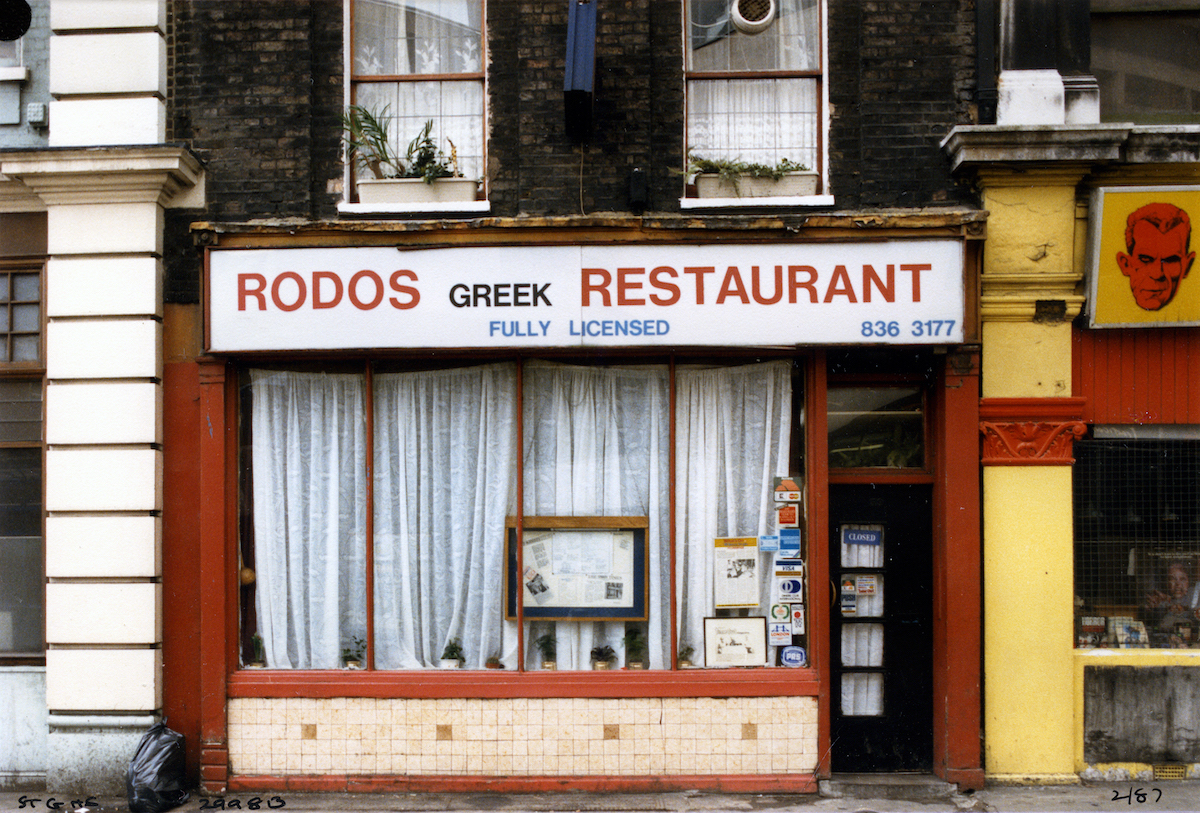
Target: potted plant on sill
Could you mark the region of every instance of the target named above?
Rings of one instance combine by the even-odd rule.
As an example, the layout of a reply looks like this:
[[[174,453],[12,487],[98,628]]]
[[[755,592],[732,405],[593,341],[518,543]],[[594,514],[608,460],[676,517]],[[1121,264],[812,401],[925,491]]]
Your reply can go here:
[[[691,668],[693,665],[692,659],[694,652],[694,648],[689,644],[684,644],[680,645],[677,658],[677,664],[679,668]]]
[[[557,638],[551,633],[546,633],[535,639],[534,643],[542,657],[542,663],[541,668],[544,670],[556,670],[557,664]]]
[[[440,668],[447,669],[461,669],[465,659],[460,638],[454,637],[447,642],[441,655],[440,662]]]
[[[623,638],[625,653],[626,669],[646,669],[645,661],[648,650],[648,642],[638,627],[630,627]]]
[[[686,173],[694,180],[697,198],[718,198],[795,197],[816,194],[817,175],[806,166],[783,157],[775,166],[732,159],[711,159],[691,155]]]
[[[249,668],[265,668],[265,646],[262,636],[258,633],[254,633],[251,638],[252,654],[252,659],[245,664]]]
[[[485,662],[485,667],[489,669],[503,669],[505,668],[500,656],[499,653],[494,653],[489,655]]]
[[[353,636],[351,645],[342,650],[342,659],[343,667],[349,669],[358,669],[362,668],[363,654],[365,650],[365,640]]]
[[[348,158],[355,168],[368,171],[372,177],[356,179],[359,203],[472,202],[476,197],[477,181],[463,177],[458,167],[456,147],[448,138],[451,150],[448,158],[437,146],[432,137],[433,120],[427,120],[421,131],[410,141],[402,157],[392,146],[387,121],[388,106],[376,111],[357,105],[351,105],[343,112],[343,138]]]
[[[607,645],[603,645],[592,648],[590,655],[591,661],[591,666],[593,670],[607,670],[611,668],[616,656],[612,647]]]

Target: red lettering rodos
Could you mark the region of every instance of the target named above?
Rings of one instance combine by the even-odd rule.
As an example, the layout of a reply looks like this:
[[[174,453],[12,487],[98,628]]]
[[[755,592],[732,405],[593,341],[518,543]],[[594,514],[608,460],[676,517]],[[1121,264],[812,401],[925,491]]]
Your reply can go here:
[[[749,299],[747,294],[738,269],[735,265],[728,268],[715,304],[722,304],[728,296],[735,296],[741,300],[744,304],[749,304]],[[753,269],[757,272],[757,265]]]
[[[380,277],[373,270],[361,270],[352,276],[349,282],[347,293],[348,297],[355,306],[361,310],[371,310],[380,304],[385,293],[383,283]],[[375,287],[375,292],[373,298],[369,300],[362,300],[358,295],[358,283],[363,279],[370,279]]]
[[[673,279],[677,277],[677,272],[673,267],[661,266],[654,269],[650,275],[650,284],[654,289],[667,292],[668,296],[660,296],[652,293],[649,298],[655,305],[666,306],[675,304],[680,298],[680,288],[672,282],[660,280],[660,275],[668,276]]]
[[[684,273],[695,275],[696,293],[696,304],[704,304],[704,290],[703,275],[716,272],[714,267],[684,267]]]
[[[789,266],[789,295],[788,300],[790,304],[796,304],[798,289],[803,288],[809,292],[809,303],[818,303],[818,294],[815,286],[819,273],[811,266]],[[801,281],[800,277],[802,273],[807,275],[806,281]]]
[[[297,272],[282,272],[272,283],[271,292],[272,301],[282,311],[295,311],[303,305],[307,297],[307,288],[305,282]],[[297,290],[297,298],[292,304],[285,304],[280,297],[280,288],[284,280],[290,280],[295,283]]]
[[[840,265],[835,268],[823,301],[825,303],[830,303],[835,295],[847,296],[849,303],[857,303],[857,299],[853,289],[851,280],[845,266]]]
[[[645,304],[645,298],[632,298],[627,295],[627,291],[641,289],[643,284],[639,281],[632,281],[627,278],[634,276],[641,277],[645,272],[645,268],[617,268],[617,301],[619,306],[639,306]]]
[[[886,302],[893,304],[894,300],[895,265],[887,264],[886,277],[886,284],[880,279],[872,265],[863,264],[863,300],[866,304],[872,301],[872,283],[876,286]]]
[[[265,296],[266,282],[264,275],[254,273],[238,274],[238,310],[243,312],[246,308],[246,301],[248,297],[254,297],[258,304],[258,310],[266,311],[266,300]],[[248,285],[252,282],[256,285],[252,288]]]
[[[774,287],[774,294],[769,298],[762,296],[760,289],[760,275],[758,266],[752,266],[752,281],[751,285],[753,298],[757,303],[765,305],[773,304],[777,302],[782,298],[783,290],[783,285],[782,266],[776,264],[775,268]]]
[[[417,274],[410,270],[397,270],[391,275],[389,282],[391,289],[397,293],[409,297],[408,302],[403,302],[396,297],[392,297],[388,300],[394,308],[402,310],[410,309],[416,306],[420,300],[420,294],[417,288],[399,283],[401,279],[407,279],[413,282],[418,282]]]
[[[580,270],[582,279],[581,304],[585,307],[590,305],[590,295],[593,291],[599,294],[604,307],[612,306],[608,287],[611,282],[611,275],[606,269],[592,268],[585,268]],[[590,280],[594,277],[600,281],[594,283]]]
[[[912,302],[917,303],[921,301],[920,272],[931,270],[931,264],[900,264],[900,270],[912,273]]]
[[[322,309],[333,308],[340,302],[343,292],[343,286],[339,276],[335,272],[323,271],[314,271],[312,277],[312,296],[314,309]],[[321,295],[322,287],[321,282],[329,279],[333,284],[333,297],[329,300],[324,300]]]

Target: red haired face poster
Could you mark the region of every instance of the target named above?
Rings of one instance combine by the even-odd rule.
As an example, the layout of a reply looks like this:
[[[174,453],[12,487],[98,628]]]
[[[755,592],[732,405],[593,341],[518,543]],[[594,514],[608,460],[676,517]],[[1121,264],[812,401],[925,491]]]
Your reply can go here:
[[[1090,322],[1093,327],[1200,325],[1200,271],[1193,270],[1196,253],[1191,243],[1193,214],[1200,217],[1200,187],[1159,186],[1155,187],[1110,187],[1094,190],[1091,207],[1089,304]]]

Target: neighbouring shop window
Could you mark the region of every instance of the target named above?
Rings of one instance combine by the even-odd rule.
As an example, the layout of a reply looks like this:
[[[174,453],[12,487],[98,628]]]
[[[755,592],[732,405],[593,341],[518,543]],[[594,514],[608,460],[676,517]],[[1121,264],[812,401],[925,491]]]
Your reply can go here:
[[[1200,431],[1192,428],[1194,440],[1098,439],[1074,443],[1075,602],[1078,646],[1128,648],[1195,648],[1200,646],[1200,489]]]
[[[374,112],[386,128],[392,151],[403,158],[411,141],[421,133],[427,122],[432,122],[430,137],[447,162],[454,163],[465,178],[480,178],[483,174],[485,118],[484,80],[485,67],[482,0],[351,0],[353,36],[350,103]]]
[[[690,156],[776,166],[784,158],[816,171],[820,152],[821,52],[820,7],[818,0],[778,0],[775,19],[762,31],[750,34],[734,26],[729,0],[688,0],[686,6],[686,142]]]
[[[1148,125],[1200,122],[1200,19],[1200,3],[1190,2],[1161,3],[1147,11],[1147,4],[1122,0],[1092,0],[1091,68],[1100,86],[1101,120],[1109,122],[1131,122]]]
[[[922,387],[831,387],[828,391],[829,464],[831,469],[888,468],[925,468],[925,414]]]
[[[704,665],[704,619],[716,616],[717,538],[766,536],[776,532],[775,478],[803,487],[803,462],[791,459],[794,433],[800,432],[798,369],[789,359],[736,366],[599,366],[526,361],[414,372],[373,364],[367,373],[251,369],[244,375],[243,550],[244,662],[260,660],[269,668],[338,668],[347,655],[362,654],[371,641],[376,669],[418,669],[438,666],[448,642],[459,642],[467,668],[483,668],[491,658],[511,670],[518,664],[517,622],[504,616],[506,530],[516,514],[519,477],[525,515],[547,518],[637,517],[646,570],[646,621],[529,619],[523,632],[527,669],[543,665],[545,641],[553,641],[558,669],[588,669],[596,649],[610,648],[621,665],[642,654],[652,670],[671,667],[671,585],[674,578],[678,642],[696,665]],[[748,557],[760,604],[725,613],[766,617],[772,600],[773,554],[753,546]],[[671,429],[675,434],[675,571],[671,564]],[[595,569],[583,561],[576,576],[584,584]]]

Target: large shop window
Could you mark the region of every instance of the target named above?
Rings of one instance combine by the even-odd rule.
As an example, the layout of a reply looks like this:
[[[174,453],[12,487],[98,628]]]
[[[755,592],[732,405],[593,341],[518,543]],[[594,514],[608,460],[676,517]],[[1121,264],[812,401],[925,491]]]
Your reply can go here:
[[[517,667],[519,642],[515,614],[506,611],[506,592],[516,576],[508,562],[520,491],[527,539],[545,539],[540,555],[527,554],[524,573],[540,567],[558,578],[554,603],[594,602],[601,610],[576,617],[545,617],[531,591],[518,591],[530,609],[523,632],[526,669],[543,666],[545,641],[554,641],[558,669],[588,669],[595,649],[611,648],[618,666],[643,653],[651,669],[672,668],[671,590],[674,579],[678,644],[703,666],[706,619],[734,616],[767,617],[771,602],[773,552],[736,557],[758,603],[717,611],[731,557],[719,551],[715,540],[775,534],[775,478],[803,483],[802,460],[793,459],[793,434],[802,431],[798,369],[790,359],[739,366],[583,366],[545,362],[502,363],[453,369],[405,372],[374,364],[366,373],[252,369],[243,376],[243,662],[263,661],[268,668],[333,669],[371,649],[376,669],[403,670],[437,667],[448,643],[459,642],[466,668],[483,668],[492,657],[509,670]],[[633,590],[632,565],[622,563],[632,542],[644,584],[639,613],[606,612],[604,603]],[[627,533],[546,532],[546,527],[581,528],[609,521],[634,527]],[[675,437],[675,484],[671,484],[671,431]],[[672,570],[671,493],[674,499],[674,574]],[[758,660],[779,659],[774,646]]]
[[[1077,646],[1127,648],[1200,648],[1200,440],[1101,439],[1077,442],[1074,447],[1075,574]],[[1200,435],[1194,426],[1191,435]]]
[[[779,0],[732,3],[728,0],[687,0],[686,5],[686,139],[689,156],[775,166],[784,158],[817,171],[820,156],[821,52],[820,7],[818,0]],[[744,13],[768,15],[773,5],[776,13],[763,30],[752,31],[735,20],[735,6],[750,9]]]
[[[1167,3],[1149,4],[1132,0],[1091,0],[1091,69],[1099,84],[1101,119],[1106,122],[1132,122],[1143,125],[1192,124],[1200,123],[1200,9],[1196,3]]]
[[[351,104],[370,110],[385,127],[392,152],[404,160],[410,143],[432,122],[429,135],[441,159],[466,178],[477,179],[483,176],[485,118],[483,0],[352,0]],[[391,166],[389,175],[399,169]]]

